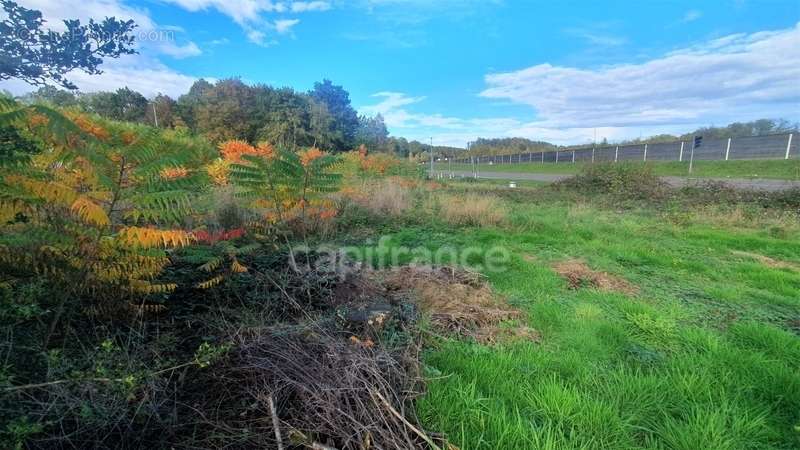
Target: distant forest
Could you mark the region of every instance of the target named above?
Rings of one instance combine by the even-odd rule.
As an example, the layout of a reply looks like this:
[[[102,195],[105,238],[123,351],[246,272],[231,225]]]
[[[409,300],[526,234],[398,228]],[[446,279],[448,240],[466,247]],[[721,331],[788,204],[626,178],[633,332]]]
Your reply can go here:
[[[237,138],[254,144],[264,141],[287,148],[315,146],[334,152],[352,150],[363,144],[372,152],[385,152],[421,160],[429,158],[429,144],[390,135],[381,115],[371,116],[359,115],[353,107],[347,90],[327,80],[316,83],[311,91],[303,92],[288,88],[277,88],[262,84],[248,85],[233,77],[213,83],[200,79],[187,92],[176,99],[161,94],[151,99],[126,87],[113,92],[77,93],[48,86],[19,98],[26,103],[44,102],[55,106],[79,109],[112,119],[143,123],[164,128],[182,129],[205,137],[215,143]],[[702,127],[679,136],[666,134],[618,142],[614,144],[654,143],[688,139],[698,134],[710,139],[764,135],[799,131],[800,125],[783,119],[760,119],[749,122],[737,122],[721,127]],[[434,154],[437,158],[473,155],[494,155],[557,150],[576,146],[560,146],[547,142],[518,137],[488,139],[480,138],[470,143],[469,150],[454,147],[434,146]],[[597,145],[610,144],[604,140]]]
[[[678,136],[667,134],[616,142],[615,145],[654,143],[667,142],[690,139],[694,136],[701,135],[708,139],[755,136],[783,133],[796,132],[800,131],[800,124],[783,119],[760,119],[749,122],[737,122],[724,126],[718,127],[712,126],[699,128],[693,131]],[[583,147],[587,145],[560,146],[547,142],[517,137],[513,138],[506,138],[488,139],[480,138],[470,144],[469,151],[461,154],[466,155],[497,155],[529,152],[550,151],[576,147]],[[604,140],[597,145],[610,145],[608,141]]]
[[[212,83],[201,79],[194,83],[187,93],[175,99],[161,94],[150,100],[140,93],[125,87],[112,92],[77,93],[48,86],[21,97],[21,101],[28,103],[44,103],[66,108],[75,108],[111,119],[142,123],[163,128],[173,128],[204,136],[215,144],[236,138],[254,144],[265,141],[278,146],[289,148],[316,146],[331,152],[349,151],[363,144],[371,151],[390,152],[402,157],[428,155],[429,145],[399,137],[391,137],[381,115],[371,116],[359,115],[352,106],[347,90],[327,80],[316,83],[311,91],[302,92],[289,88],[276,88],[261,84],[249,85],[235,78]],[[457,149],[435,147],[436,152],[443,153]]]

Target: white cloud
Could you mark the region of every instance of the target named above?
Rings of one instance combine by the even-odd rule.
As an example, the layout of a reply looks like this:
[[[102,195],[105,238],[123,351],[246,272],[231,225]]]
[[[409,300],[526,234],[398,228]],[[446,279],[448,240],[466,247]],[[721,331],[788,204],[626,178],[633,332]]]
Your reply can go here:
[[[282,3],[277,3],[267,0],[164,0],[170,3],[176,4],[184,9],[192,12],[196,12],[204,10],[214,9],[230,17],[236,22],[241,25],[259,20],[262,13],[269,12],[276,12],[280,13],[286,11],[286,6]]]
[[[84,22],[90,18],[97,20],[106,17],[115,17],[119,19],[133,19],[140,28],[146,30],[152,30],[157,28],[145,10],[131,7],[117,0],[90,0],[71,2],[52,0],[26,0],[22,6],[27,8],[41,11],[45,20],[48,28],[61,30],[65,29],[63,21],[67,19],[79,19]]]
[[[591,45],[598,46],[610,47],[623,45],[628,42],[627,38],[621,36],[617,36],[605,31],[581,28],[568,28],[563,31],[569,35],[582,39]]]
[[[195,56],[202,54],[201,50],[194,42],[190,42],[184,46],[174,45],[175,44],[169,45],[160,46],[160,52],[169,56],[180,59]]]
[[[295,13],[299,13],[311,11],[326,11],[331,9],[331,4],[326,1],[297,1],[291,3],[291,11]]]
[[[91,18],[98,21],[106,17],[113,17],[123,20],[133,20],[137,26],[133,33],[136,38],[137,45],[140,50],[158,53],[177,58],[183,58],[200,55],[203,51],[193,42],[187,41],[182,45],[176,42],[176,37],[185,31],[180,27],[170,25],[162,26],[153,21],[146,10],[130,6],[119,0],[87,0],[72,2],[68,2],[56,0],[26,0],[24,7],[41,11],[46,22],[46,27],[55,30],[66,30],[63,21],[69,19],[79,19],[85,23]]]
[[[563,144],[591,143],[596,130],[598,140],[615,141],[663,133],[679,134],[699,126],[768,117],[800,120],[800,28],[799,24],[790,29],[727,36],[673,52],[647,62],[592,69],[541,64],[513,72],[488,74],[485,79],[487,87],[479,96],[531,106],[532,119],[522,119],[514,117],[464,118],[412,111],[426,99],[395,92],[382,92],[374,95],[381,101],[361,108],[362,113],[383,115],[392,133],[426,141],[432,135],[435,143],[460,146],[478,137],[504,137],[517,136]]]
[[[386,114],[396,110],[401,107],[423,101],[426,97],[409,97],[402,93],[396,92],[379,92],[371,96],[385,99],[374,105],[363,107],[362,112],[373,115],[378,114]]]
[[[702,17],[702,12],[698,10],[693,9],[686,12],[681,20],[681,22],[686,23],[692,22]]]
[[[533,107],[537,112],[540,126],[552,128],[592,126],[605,127],[635,127],[689,123],[723,122],[751,117],[797,117],[800,94],[797,85],[800,78],[800,24],[792,28],[778,31],[728,36],[694,47],[673,52],[662,57],[641,63],[589,69],[541,64],[513,72],[488,74],[485,78],[488,87],[480,95],[487,98],[508,100]]]
[[[136,55],[126,55],[117,60],[107,60],[101,67],[104,73],[97,75],[90,75],[80,71],[73,71],[68,75],[68,79],[77,85],[81,92],[113,91],[126,86],[141,93],[147,97],[152,97],[159,93],[165,94],[175,98],[186,93],[197,78],[174,71],[156,60]],[[0,89],[6,89],[16,95],[20,95],[38,88],[18,80],[7,80],[0,83]]]
[[[191,12],[195,12],[207,10],[215,10],[229,17],[242,27],[247,37],[251,42],[266,46],[276,44],[275,39],[269,39],[268,31],[273,31],[278,34],[284,34],[289,32],[293,26],[299,23],[299,19],[282,19],[268,20],[264,15],[271,14],[317,12],[331,10],[331,3],[327,1],[300,1],[286,2],[266,0],[164,0]]]
[[[301,21],[298,19],[283,19],[274,21],[274,26],[277,33],[284,34],[290,32],[292,28]]]

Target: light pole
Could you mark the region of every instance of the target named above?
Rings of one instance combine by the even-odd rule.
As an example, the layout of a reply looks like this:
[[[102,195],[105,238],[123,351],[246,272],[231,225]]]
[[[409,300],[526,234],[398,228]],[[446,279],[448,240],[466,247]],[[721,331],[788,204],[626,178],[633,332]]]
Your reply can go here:
[[[435,176],[434,175],[434,154],[433,150],[432,137],[430,137],[430,163],[431,177]]]
[[[155,99],[152,104],[152,108],[153,110],[155,127],[158,128],[158,123],[157,112],[156,108]]]

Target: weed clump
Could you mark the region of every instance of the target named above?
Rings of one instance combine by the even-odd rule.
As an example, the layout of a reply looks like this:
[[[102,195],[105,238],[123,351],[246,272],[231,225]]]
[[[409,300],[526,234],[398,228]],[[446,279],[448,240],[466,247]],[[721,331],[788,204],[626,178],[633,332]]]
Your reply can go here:
[[[579,289],[585,287],[592,287],[603,291],[618,292],[628,295],[635,295],[638,291],[638,287],[619,277],[603,272],[592,270],[585,262],[578,260],[568,260],[554,264],[553,268],[557,274],[564,278],[568,283],[571,289]]]
[[[459,226],[477,226],[481,227],[498,226],[505,223],[508,212],[506,208],[500,199],[494,196],[488,195],[480,195],[472,193],[461,195],[441,195],[436,198],[439,204],[441,216],[447,223]]]
[[[647,165],[623,163],[606,163],[586,166],[581,172],[573,177],[555,183],[556,188],[566,188],[573,189],[585,194],[609,194],[628,199],[660,199],[666,196],[669,190],[669,186],[655,174],[651,167]]]
[[[410,209],[412,205],[412,194],[410,189],[402,184],[396,179],[386,179],[378,182],[374,182],[363,185],[360,189],[353,189],[345,193],[349,200],[366,209],[374,214],[394,217],[398,217]]]
[[[800,214],[800,188],[796,188],[774,191],[750,189],[738,189],[724,182],[713,180],[706,180],[693,183],[678,190],[678,194],[690,205],[700,205],[726,203],[731,204],[745,203],[754,204],[764,208],[783,210],[792,210]]]

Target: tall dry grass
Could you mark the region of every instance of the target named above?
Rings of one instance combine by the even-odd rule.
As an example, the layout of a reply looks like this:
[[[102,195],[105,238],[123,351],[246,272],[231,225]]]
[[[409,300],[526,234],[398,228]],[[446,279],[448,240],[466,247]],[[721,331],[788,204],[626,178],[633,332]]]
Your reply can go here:
[[[412,196],[410,190],[391,180],[387,180],[374,186],[367,193],[366,204],[363,206],[372,211],[381,214],[387,214],[393,216],[397,216],[401,215],[410,209],[412,204]]]
[[[498,226],[505,223],[509,211],[500,198],[491,196],[468,193],[459,195],[451,194],[439,194],[436,199],[442,219],[448,223],[461,226]]]
[[[390,178],[382,180],[364,183],[356,187],[349,187],[342,190],[339,195],[377,215],[386,215],[394,217],[398,217],[406,213],[412,207],[413,201],[412,193],[410,188],[394,178]]]

